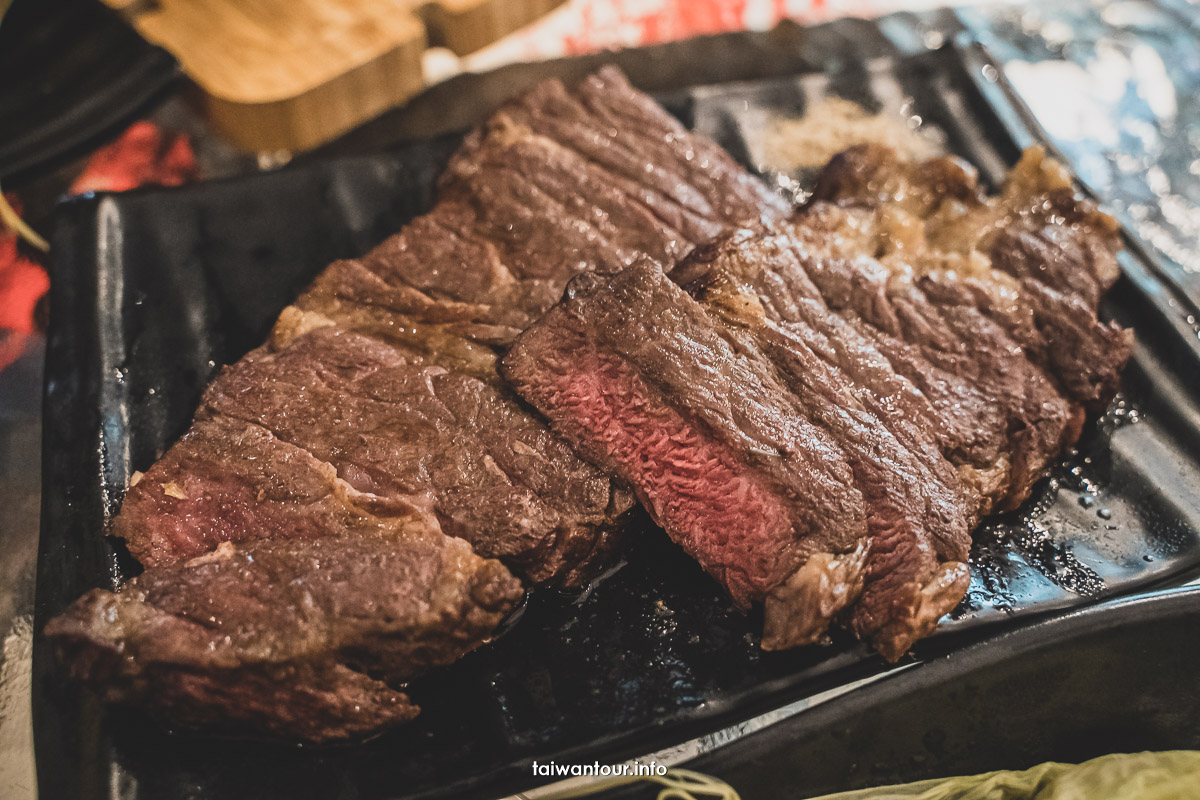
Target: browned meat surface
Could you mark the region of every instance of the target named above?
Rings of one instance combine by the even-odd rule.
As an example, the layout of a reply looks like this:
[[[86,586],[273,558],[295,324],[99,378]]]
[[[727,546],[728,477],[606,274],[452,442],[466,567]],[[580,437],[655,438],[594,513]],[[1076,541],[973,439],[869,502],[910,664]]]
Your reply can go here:
[[[1119,275],[1116,254],[1120,247],[1116,223],[1093,204],[1076,196],[1068,173],[1038,148],[1031,148],[1015,166],[997,197],[985,198],[971,169],[949,157],[907,165],[886,148],[860,145],[835,158],[820,177],[809,214],[827,214],[827,202],[854,216],[868,211],[870,232],[864,237],[890,269],[920,276],[925,293],[964,309],[970,305],[1002,327],[1023,347],[1027,356],[1049,374],[1065,397],[1092,410],[1104,407],[1114,392],[1133,343],[1131,334],[1097,318],[1098,301]]]
[[[480,555],[499,558],[532,581],[576,584],[609,555],[618,520],[633,502],[603,472],[581,460],[541,422],[492,384],[428,363],[383,342],[326,325],[300,337],[281,351],[258,350],[225,370],[207,390],[196,418],[232,418],[255,424],[328,465],[370,505],[391,514],[417,514],[446,533],[468,540]]]
[[[376,532],[222,545],[208,554],[144,572],[116,594],[98,589],[88,593],[47,625],[45,633],[62,651],[76,676],[97,685],[110,699],[140,701],[175,725],[323,741],[362,736],[415,716],[418,711],[402,691],[403,683],[433,667],[451,662],[483,642],[521,595],[520,584],[497,562],[476,557],[466,543],[427,529],[401,536]]]
[[[584,455],[625,477],[657,520],[741,602],[765,601],[764,647],[779,648],[817,640],[835,613],[890,659],[897,658],[959,602],[967,586],[968,531],[984,513],[1018,506],[1053,459],[1080,434],[1084,410],[1110,401],[1129,351],[1131,333],[1098,320],[1095,305],[1115,277],[1117,241],[1112,220],[1072,193],[1059,168],[1035,150],[1026,154],[997,198],[984,197],[969,169],[949,158],[908,165],[884,148],[862,146],[835,158],[819,181],[814,200],[792,221],[725,235],[680,262],[671,272],[680,292],[651,264],[638,264],[613,277],[578,278],[561,304],[518,338],[501,371]]]
[[[550,81],[502,109],[465,143],[443,178],[438,205],[363,258],[333,263],[281,316],[268,346],[227,370],[207,394],[201,417],[228,417],[257,425],[325,464],[376,505],[418,514],[450,535],[466,537],[483,555],[499,557],[530,581],[579,586],[613,551],[630,497],[600,472],[580,460],[510,396],[496,375],[496,351],[558,300],[568,279],[580,270],[616,271],[643,253],[677,257],[729,227],[781,218],[786,208],[714,144],[688,132],[612,70],[605,70],[570,91]],[[207,524],[190,517],[181,520],[155,486],[174,480],[163,465],[145,486],[132,488],[125,504],[132,509],[156,509],[118,520],[114,530],[149,564],[167,563],[219,542],[216,525],[172,555],[164,529]],[[362,360],[362,374],[335,374],[329,364],[336,359]],[[354,353],[324,352],[322,348],[349,341]],[[169,459],[183,460],[190,446],[185,439]]]
[[[589,458],[617,472],[634,486],[652,516],[741,603],[766,602],[764,647],[775,649],[820,640],[834,615],[852,605],[864,621],[880,595],[892,603],[903,588],[914,616],[930,627],[965,591],[968,532],[955,474],[935,447],[896,424],[901,439],[839,371],[815,354],[797,325],[787,329],[769,324],[752,294],[735,297],[709,283],[697,303],[648,261],[610,278],[578,279],[565,302],[519,338],[504,362],[504,376]],[[895,622],[884,610],[872,610],[869,635]]]
[[[585,276],[573,283],[567,300],[519,338],[503,363],[505,377],[589,458],[628,479],[653,517],[744,605],[761,600],[815,553],[851,551],[865,535],[867,510],[843,445],[811,417],[784,385],[763,353],[741,351],[695,301],[663,275],[657,263],[646,261],[611,277]]]
[[[499,110],[465,142],[442,176],[439,205],[366,256],[361,263],[389,283],[413,287],[435,298],[475,305],[477,321],[512,327],[514,334],[533,322],[558,301],[569,278],[584,271],[616,272],[644,255],[669,262],[734,226],[752,226],[784,218],[790,209],[760,181],[746,173],[715,143],[690,132],[644,95],[632,89],[619,71],[607,67],[569,91],[556,81],[547,81]]]
[[[336,534],[381,531],[400,537],[410,530],[424,531],[428,525],[411,513],[380,514],[372,496],[359,491],[337,476],[336,469],[303,449],[281,440],[260,426],[232,418],[216,418],[198,422],[138,481],[136,492],[130,492],[112,528],[113,534],[124,538],[133,556],[150,568],[184,561],[212,550],[223,542],[251,542],[262,539],[306,539]]]
[[[281,315],[268,343],[222,373],[207,392],[192,429],[129,490],[112,530],[148,568],[139,585],[184,580],[192,559],[228,542],[248,554],[260,547],[338,549],[340,541],[376,531],[397,540],[416,528],[460,538],[482,556],[498,558],[527,582],[580,587],[611,559],[633,502],[628,489],[579,457],[512,393],[496,373],[497,352],[557,301],[570,277],[586,271],[617,271],[645,254],[676,258],[729,228],[782,219],[789,209],[710,141],[690,133],[610,68],[569,91],[555,81],[544,84],[502,109],[465,143],[442,178],[437,205],[361,259],[335,262]],[[184,639],[165,637],[159,650],[130,645],[123,676],[167,675],[155,702],[163,713],[198,723],[256,724],[306,738],[328,738],[380,728],[416,713],[400,697],[332,657],[288,665],[299,677],[287,684],[278,664],[233,671],[199,666],[186,674],[187,688],[166,684],[185,674],[157,668]],[[424,668],[399,647],[378,651],[379,636],[354,646],[358,663],[387,654],[397,675]],[[158,619],[158,605],[137,598],[133,588],[105,600],[101,611]],[[270,626],[299,615],[292,595],[280,593],[276,613],[245,622],[253,636],[279,638]],[[478,641],[484,633],[451,613],[429,623],[446,636]],[[111,629],[76,608],[71,619],[76,633],[95,627],[91,640],[113,642]],[[274,574],[279,582],[308,579],[282,566]],[[409,599],[435,588],[428,582],[414,584]],[[205,571],[187,583],[198,596]]]

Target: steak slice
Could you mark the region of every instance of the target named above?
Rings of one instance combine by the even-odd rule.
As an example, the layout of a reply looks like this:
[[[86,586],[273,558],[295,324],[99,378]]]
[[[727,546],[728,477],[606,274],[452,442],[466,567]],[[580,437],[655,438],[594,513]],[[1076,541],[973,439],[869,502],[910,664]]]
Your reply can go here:
[[[1009,175],[998,197],[987,198],[978,187],[974,172],[952,158],[937,158],[918,164],[904,163],[892,150],[875,144],[852,148],[834,159],[819,178],[814,195],[818,207],[825,203],[887,211],[873,219],[874,245],[883,262],[923,275],[926,292],[961,308],[971,305],[1009,331],[1035,363],[1044,369],[1065,396],[1091,410],[1102,410],[1116,392],[1121,371],[1132,350],[1132,333],[1098,319],[1097,307],[1103,294],[1118,277],[1119,228],[1113,219],[1076,193],[1069,174],[1039,147],[1029,148]],[[934,285],[944,280],[946,269],[957,270],[946,287]],[[972,261],[981,266],[963,271],[961,266]]]
[[[966,564],[970,545],[967,504],[956,473],[929,436],[906,424],[893,407],[855,385],[850,372],[819,354],[825,344],[820,333],[801,322],[779,325],[768,320],[751,289],[737,285],[730,275],[715,272],[697,293],[727,328],[727,334],[744,351],[761,350],[805,409],[808,416],[844,448],[866,506],[869,543],[864,588],[848,616],[857,636],[870,642],[885,656],[894,661],[936,626],[938,620],[960,602],[970,578]],[[767,603],[764,649],[778,649],[795,643],[771,636],[771,623],[780,610]]]
[[[618,233],[629,241],[641,240],[645,256],[676,252],[712,238],[731,226],[783,219],[791,208],[757,178],[744,171],[715,141],[689,131],[647,96],[633,89],[618,68],[606,67],[582,80],[571,92],[555,81],[548,81],[499,109],[484,126],[470,135],[440,180],[444,192],[469,194],[484,173],[476,167],[490,158],[514,156],[513,166],[521,165],[521,154],[552,149],[571,159],[579,179],[611,189],[625,211],[649,211],[656,219],[657,228],[680,241],[667,241],[652,228],[641,234],[636,224]],[[589,203],[591,198],[568,172],[560,177]],[[530,178],[547,185],[555,179],[536,174]]]
[[[432,298],[477,306],[476,321],[509,327],[513,334],[534,322],[559,300],[570,277],[586,271],[614,272],[645,256],[671,262],[730,228],[783,219],[791,209],[763,183],[743,170],[713,141],[688,131],[647,96],[635,91],[616,68],[605,68],[569,91],[558,81],[546,81],[500,109],[464,142],[440,180],[439,201],[435,208],[365,256],[361,263],[387,283],[415,288]]]
[[[343,260],[330,265],[292,305],[284,309],[272,332],[270,343],[273,349],[281,349],[298,336],[315,328],[333,324],[420,354],[423,360],[491,382],[496,380],[495,348],[511,340],[520,330],[507,325],[487,322],[487,311],[478,305],[434,300],[419,290],[408,286],[388,284],[356,260]]]
[[[875,253],[874,243],[853,241],[867,227],[859,215],[823,204],[774,235],[741,234],[705,249],[676,270],[676,277],[700,284],[712,272],[728,272],[763,301],[764,310],[780,328],[800,327],[823,358],[857,385],[864,403],[886,402],[879,415],[892,418],[892,432],[918,450],[936,448],[957,468],[962,507],[970,524],[999,505],[1015,504],[1025,495],[1047,461],[1058,453],[1064,441],[1077,435],[1079,420],[1042,371],[1027,360],[1003,328],[969,309],[946,314],[911,281],[894,279],[892,269],[862,253]]]
[[[231,418],[221,417],[201,420],[128,490],[121,512],[114,520],[111,533],[123,539],[132,555],[148,567],[168,565],[207,553],[223,542],[247,543],[262,539],[304,539],[332,535],[340,531],[355,533],[385,530],[397,535],[428,527],[415,513],[374,514],[374,498],[355,489],[337,476],[335,468],[304,450],[279,439],[260,426]]]
[[[494,385],[422,360],[421,355],[326,325],[299,337],[281,351],[258,350],[222,372],[206,392],[196,419],[231,418],[258,425],[330,466],[373,509],[386,514],[416,514],[448,534],[466,539],[482,556],[499,558],[532,582],[579,586],[615,547],[621,517],[633,501],[597,468],[581,460],[539,420]]]
[[[379,531],[223,545],[203,556],[148,570],[115,593],[97,589],[86,594],[44,628],[78,677],[100,687],[111,700],[140,702],[175,725],[240,733],[267,734],[320,742],[370,735],[419,713],[402,690],[404,682],[436,666],[452,662],[485,641],[522,594],[519,583],[496,561],[477,558],[464,541],[447,538],[434,530]]]
[[[773,636],[790,643],[820,639],[833,615],[859,595],[868,527],[865,503],[842,445],[809,418],[804,407],[776,376],[772,365],[761,353],[740,349],[699,305],[663,275],[654,262],[643,262],[611,277],[589,275],[573,281],[566,300],[518,339],[501,364],[505,378],[587,457],[626,478],[654,519],[743,605],[764,600],[769,604]]]
[[[816,334],[798,323],[785,328],[770,322],[755,296],[710,272],[695,301],[666,278],[654,264],[646,262],[610,278],[577,278],[563,304],[520,337],[502,363],[503,374],[585,454],[630,481],[653,517],[742,603],[765,601],[764,649],[779,649],[820,639],[833,616],[853,604],[857,631],[893,659],[900,656],[963,596],[967,580],[968,529],[956,475],[934,444],[894,420],[808,345]]]
[[[944,454],[972,454],[965,464],[999,459],[1002,437],[988,436],[987,431],[1000,425],[998,413],[965,379],[918,358],[901,340],[889,339],[849,308],[852,298],[873,317],[877,306],[888,307],[878,284],[887,276],[882,266],[861,258],[848,265],[844,253],[828,254],[828,242],[851,241],[857,232],[847,224],[828,237],[801,226],[782,226],[779,232],[764,234],[748,231],[737,231],[703,248],[676,267],[671,276],[699,297],[708,298],[714,285],[730,283],[749,292],[772,325],[783,330],[797,329],[811,348],[844,376],[861,404],[880,409],[879,416],[897,438],[910,442],[916,450],[935,449]],[[973,524],[985,502],[975,489],[979,481],[957,461],[968,519]],[[809,271],[832,273],[816,276],[834,296],[829,304]],[[896,359],[897,351],[910,359]]]

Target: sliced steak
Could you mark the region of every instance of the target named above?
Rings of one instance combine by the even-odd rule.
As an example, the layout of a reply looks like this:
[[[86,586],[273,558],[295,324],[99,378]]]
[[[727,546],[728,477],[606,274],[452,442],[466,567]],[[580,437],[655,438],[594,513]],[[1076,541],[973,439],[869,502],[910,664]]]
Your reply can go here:
[[[147,567],[168,565],[209,552],[224,542],[251,542],[262,539],[302,539],[357,532],[386,531],[399,535],[409,529],[424,530],[428,525],[412,513],[373,514],[374,498],[358,491],[337,476],[336,468],[313,457],[308,451],[281,440],[259,425],[224,417],[201,420],[128,490],[121,512],[114,520],[111,532],[124,540],[131,554]]]
[[[608,278],[582,278],[573,283],[566,301],[520,337],[502,363],[505,377],[587,456],[613,469],[632,484],[657,521],[741,602],[765,601],[764,648],[777,649],[820,639],[832,617],[853,602],[855,629],[892,659],[900,656],[963,596],[967,580],[968,529],[957,476],[933,443],[895,420],[809,345],[820,336],[799,321],[785,327],[770,322],[755,296],[713,273],[695,290],[702,304],[682,292],[650,262]]]
[[[281,315],[268,346],[232,368],[209,393],[196,433],[154,470],[147,486],[129,491],[127,519],[118,518],[114,530],[150,565],[186,558],[227,539],[272,537],[275,524],[251,507],[253,493],[215,492],[223,471],[221,435],[231,435],[230,453],[248,446],[250,434],[229,432],[220,420],[241,420],[271,432],[272,456],[285,445],[298,451],[272,460],[254,480],[275,485],[293,479],[293,462],[307,452],[313,467],[331,466],[362,503],[388,514],[416,514],[475,544],[482,553],[503,558],[530,581],[578,586],[611,552],[631,498],[561,444],[509,394],[495,371],[496,352],[558,300],[568,279],[582,270],[616,270],[644,254],[675,257],[732,225],[782,218],[787,206],[711,142],[689,132],[610,68],[570,91],[551,80],[501,110],[465,143],[442,179],[438,205],[363,258],[335,262]],[[196,509],[154,489],[190,472],[205,475],[220,502]],[[365,359],[361,374],[329,366],[346,359]],[[352,341],[357,351],[320,353],[322,345]],[[256,523],[225,524],[236,516]]]
[[[850,149],[833,160],[819,178],[814,197],[817,214],[824,203],[873,209],[872,232],[876,253],[886,265],[926,275],[923,288],[960,308],[973,304],[1018,340],[1029,358],[1044,369],[1065,396],[1091,410],[1103,409],[1116,391],[1120,373],[1131,352],[1132,334],[1098,319],[1097,308],[1101,296],[1117,278],[1120,243],[1117,223],[1090,201],[1077,195],[1068,172],[1037,147],[1027,149],[996,197],[986,197],[978,186],[974,172],[954,159],[940,158],[917,164],[904,163],[887,147],[868,145]],[[950,286],[937,286],[947,269],[957,270],[949,279]],[[963,265],[973,262],[982,266],[962,270]]]
[[[312,548],[347,548],[341,565],[355,562],[350,538],[427,527],[465,540],[481,555],[499,557],[529,582],[579,587],[610,559],[633,502],[628,491],[579,457],[505,387],[496,371],[496,353],[558,301],[569,279],[585,270],[616,271],[645,256],[677,258],[733,225],[754,226],[784,217],[790,209],[711,142],[690,133],[610,68],[572,90],[547,82],[500,111],[463,145],[441,181],[437,205],[361,259],[335,262],[280,316],[268,343],[222,373],[209,389],[192,429],[129,491],[113,529],[148,567],[141,584],[183,582],[199,603],[207,580],[215,587],[237,579],[267,586],[267,569],[237,567],[212,575],[187,560],[220,546],[219,558],[259,558],[275,566],[271,582],[292,587],[311,579],[306,566],[286,559]],[[156,667],[144,658],[109,676],[120,686],[151,687],[151,699],[189,722],[224,719],[309,738],[338,738],[412,716],[404,698],[352,668],[387,655],[378,636],[357,645],[341,639],[320,644],[323,653],[353,647],[355,663],[335,657],[267,653],[261,661],[243,658],[259,639],[305,635],[290,589],[252,619],[230,606],[228,618],[248,632],[236,645],[207,640],[220,658],[193,665],[192,636],[202,637],[160,601],[139,599],[136,584],[117,598],[93,595],[56,624],[58,633],[84,628],[77,658],[118,648],[146,648]],[[441,635],[479,640],[482,631],[450,614],[429,622]],[[436,587],[419,581],[403,589],[414,603]],[[128,643],[101,623],[118,617],[127,623]],[[154,626],[165,632],[158,644],[142,638]],[[364,584],[362,603],[383,588]]]
[[[739,286],[728,273],[713,272],[698,294],[727,326],[727,334],[743,351],[758,350],[771,362],[808,417],[843,447],[866,505],[869,546],[864,589],[849,615],[854,632],[892,660],[900,657],[918,639],[928,634],[965,593],[969,577],[966,562],[969,550],[968,506],[956,473],[931,438],[907,423],[896,409],[856,384],[850,369],[837,359],[829,361],[824,336],[801,321],[779,324],[767,319],[752,288]],[[791,646],[766,636],[763,647]],[[766,609],[770,623],[773,609],[769,602]]]
[[[696,302],[663,275],[655,263],[645,261],[611,277],[586,276],[573,283],[565,301],[519,338],[501,364],[504,377],[588,458],[615,471],[632,484],[652,517],[742,604],[766,600],[771,618],[771,646],[819,639],[833,616],[860,592],[869,514],[847,453],[825,428],[812,421],[804,404],[780,381],[770,361],[760,352],[739,346]]]
[[[714,269],[729,272],[764,300],[764,310],[783,328],[802,326],[816,350],[855,384],[864,403],[887,397],[885,412],[895,408],[893,432],[919,450],[934,445],[958,470],[963,509],[971,522],[1000,505],[1019,504],[1046,463],[1078,429],[1078,419],[1041,369],[1028,361],[1003,328],[971,308],[950,311],[936,305],[911,281],[894,279],[894,270],[866,255],[851,257],[854,248],[874,252],[873,243],[854,241],[868,226],[854,214],[822,204],[777,235],[738,235],[706,249],[677,269],[677,276],[695,281]]]
[[[633,501],[602,472],[581,460],[542,423],[495,386],[423,361],[420,354],[326,325],[300,337],[280,351],[258,350],[224,371],[206,391],[197,420],[225,417],[255,424],[335,468],[339,477],[384,514],[418,514],[450,535],[467,539],[482,556],[499,558],[533,582],[576,586],[611,552],[621,518]]]
[[[486,380],[495,381],[495,348],[510,341],[520,330],[509,325],[488,323],[488,310],[478,305],[434,300],[420,290],[404,285],[388,284],[357,261],[338,261],[328,267],[296,301],[282,312],[270,338],[272,347],[279,350],[298,336],[314,328],[332,324],[418,352],[427,361]]]
[[[521,595],[520,585],[498,562],[475,557],[467,544],[431,530],[402,534],[377,532],[220,545],[214,552],[168,566],[149,569],[116,594],[98,589],[87,593],[45,627],[45,635],[58,646],[76,676],[96,685],[112,700],[141,702],[174,725],[325,741],[368,735],[415,716],[418,711],[402,691],[403,683],[438,665],[449,663],[484,642]]]
[[[1048,465],[1081,431],[1084,408],[1108,402],[1127,354],[1130,334],[1096,320],[1095,303],[1112,278],[1116,242],[1108,218],[1065,193],[1055,167],[1028,153],[999,198],[984,197],[971,170],[948,158],[916,166],[899,164],[886,149],[861,148],[833,161],[812,202],[793,220],[723,235],[678,263],[670,273],[681,292],[651,263],[636,264],[618,275],[577,277],[562,304],[519,337],[502,363],[501,372],[581,453],[628,479],[653,516],[739,601],[765,601],[764,648],[813,641],[835,612],[889,659],[898,658],[962,598],[968,583],[969,528],[984,514],[1021,503]],[[1072,270],[1082,273],[1081,291],[1068,291]],[[1023,250],[1003,250],[1019,231]],[[992,267],[1002,250],[1009,255],[1005,269]],[[735,507],[715,500],[721,496],[741,498]]]
[[[361,263],[387,282],[414,287],[434,298],[474,304],[483,310],[478,320],[524,329],[558,301],[570,277],[585,271],[616,272],[645,255],[669,263],[733,226],[753,226],[784,218],[791,209],[759,180],[746,173],[716,143],[689,131],[646,96],[634,90],[617,69],[607,67],[569,91],[558,81],[548,81],[503,107],[467,139],[441,178],[438,206],[368,254]]]

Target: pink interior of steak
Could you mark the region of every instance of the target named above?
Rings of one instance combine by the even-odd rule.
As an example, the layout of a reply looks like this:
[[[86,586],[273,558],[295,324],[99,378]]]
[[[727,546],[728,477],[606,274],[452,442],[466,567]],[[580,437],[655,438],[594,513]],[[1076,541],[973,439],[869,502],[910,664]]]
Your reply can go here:
[[[674,533],[686,550],[728,587],[736,602],[745,605],[768,589],[778,568],[780,543],[791,540],[786,501],[765,484],[763,479],[741,463],[734,452],[668,404],[652,400],[652,391],[638,374],[627,365],[590,347],[570,352],[571,368],[556,373],[551,390],[556,396],[555,413],[560,424],[585,432],[640,492],[643,502],[661,526]]]

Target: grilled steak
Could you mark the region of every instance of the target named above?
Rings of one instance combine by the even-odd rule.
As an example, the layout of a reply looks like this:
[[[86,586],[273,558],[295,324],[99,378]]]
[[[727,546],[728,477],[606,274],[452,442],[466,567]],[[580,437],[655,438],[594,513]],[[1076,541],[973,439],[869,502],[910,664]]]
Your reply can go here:
[[[846,452],[838,441],[813,421],[761,353],[739,351],[702,307],[663,275],[657,263],[646,261],[612,277],[586,276],[573,283],[566,301],[518,339],[504,362],[504,373],[522,395],[547,415],[555,429],[576,443],[584,455],[628,479],[653,517],[745,606],[781,586],[814,556],[829,562],[788,591],[804,601],[792,625],[820,636],[832,615],[857,595],[861,581],[862,553],[837,559],[865,542],[867,510]]]
[[[586,276],[574,280],[563,303],[519,337],[501,365],[504,375],[582,454],[626,478],[655,519],[742,603],[761,600],[765,607],[764,647],[774,649],[817,640],[835,613],[891,660],[899,657],[960,600],[967,587],[968,531],[983,514],[1020,504],[1052,458],[1080,434],[1084,410],[1108,403],[1130,348],[1130,333],[1096,319],[1096,303],[1114,278],[1117,241],[1111,220],[1071,192],[1058,167],[1034,150],[1026,154],[998,198],[985,198],[970,171],[949,158],[907,166],[885,148],[864,147],[836,158],[820,179],[814,201],[794,219],[754,232],[734,232],[698,250],[673,268],[674,286],[652,262],[635,265],[614,277]],[[1061,354],[1064,342],[1083,352]]]
[[[782,218],[785,208],[779,199],[734,164],[715,144],[686,131],[663,110],[630,87],[619,72],[607,68],[572,91],[549,81],[505,107],[466,141],[446,171],[436,207],[361,259],[331,264],[281,317],[267,346],[227,370],[207,392],[199,419],[228,417],[260,426],[325,463],[377,505],[420,515],[449,534],[467,538],[482,555],[500,558],[531,582],[575,586],[587,580],[613,550],[632,498],[603,474],[579,459],[513,398],[496,373],[496,352],[558,300],[568,279],[579,271],[616,271],[643,252],[677,257],[729,227]],[[180,524],[204,526],[204,520],[176,520],[174,505],[154,487],[174,480],[166,464],[155,468],[147,485],[130,489],[127,508],[156,510],[119,516],[113,528],[137,557],[154,566],[197,554],[193,545],[172,553],[162,532]],[[230,534],[229,539],[273,537],[269,528]],[[220,538],[211,524],[207,535],[192,541],[212,548]],[[191,445],[186,438],[173,458],[183,459]]]
[[[467,539],[481,556],[500,558],[534,582],[575,583],[609,553],[613,523],[632,501],[613,490],[609,477],[579,458],[541,423],[492,384],[430,364],[383,342],[326,325],[300,337],[278,353],[260,349],[224,371],[205,393],[196,419],[231,418],[253,423],[329,465],[372,506],[391,514],[417,514],[448,534]]]
[[[46,630],[75,654],[82,674],[114,681],[114,696],[149,698],[163,714],[195,724],[227,724],[316,739],[363,733],[408,718],[416,711],[386,684],[450,659],[482,640],[511,602],[512,579],[494,562],[482,562],[501,590],[398,628],[402,613],[447,596],[473,597],[471,572],[402,571],[406,559],[418,565],[470,545],[479,556],[497,558],[530,583],[581,586],[614,552],[634,501],[627,489],[579,457],[512,393],[496,373],[497,352],[558,301],[570,277],[586,271],[617,271],[646,254],[675,259],[733,226],[757,226],[783,218],[790,209],[711,142],[691,133],[609,68],[570,90],[550,81],[501,109],[465,143],[442,177],[437,205],[362,258],[335,262],[280,317],[267,344],[223,371],[208,389],[192,429],[129,490],[112,530],[148,570],[121,594],[91,594]],[[311,616],[302,589],[279,591],[260,607],[238,598],[264,597],[268,585],[301,586],[323,578],[308,568],[314,551],[344,567],[387,546],[397,548],[396,574],[354,586],[354,603],[386,603],[385,591],[399,591],[395,614],[343,631],[335,621]],[[228,590],[229,603],[210,613],[246,633],[227,644],[184,619],[211,588]],[[346,607],[348,586],[328,584],[329,609]],[[220,545],[218,566],[198,567]],[[193,648],[213,648],[206,661]],[[416,530],[422,545],[406,544]]]
[[[433,298],[473,307],[472,320],[518,333],[556,303],[571,276],[586,271],[613,272],[644,256],[672,261],[733,226],[755,226],[785,217],[790,209],[760,181],[744,171],[715,143],[690,132],[646,96],[632,89],[617,69],[602,69],[569,92],[558,81],[548,81],[501,108],[465,141],[441,178],[438,206],[362,258],[363,266],[390,284],[414,288]]]
[[[1068,173],[1038,148],[1031,148],[1015,166],[997,198],[985,199],[970,168],[952,159],[938,159],[918,165],[904,164],[887,148],[860,146],[841,154],[824,170],[814,193],[816,208],[826,210],[826,201],[847,210],[890,208],[888,215],[875,214],[875,239],[883,254],[880,262],[922,274],[922,287],[933,300],[962,306],[973,305],[1004,328],[1024,347],[1027,356],[1051,376],[1064,396],[1093,410],[1104,408],[1114,392],[1132,344],[1132,334],[1097,318],[1098,301],[1119,275],[1116,254],[1120,247],[1116,222],[1092,203],[1077,198]],[[906,251],[898,256],[888,253],[898,246]],[[946,287],[946,272],[955,273]]]
[[[709,310],[673,283],[649,261],[609,278],[576,279],[565,302],[519,338],[504,362],[506,378],[589,458],[618,472],[633,485],[652,516],[742,603],[765,602],[764,648],[775,649],[820,639],[832,619],[877,582],[905,579],[906,597],[888,596],[914,607],[906,621],[919,628],[933,624],[965,591],[968,536],[956,478],[937,450],[901,441],[849,388],[847,379],[817,357],[796,330],[769,327],[753,296],[734,298],[708,294]]]
[[[260,426],[227,417],[199,421],[135,484],[113,524],[113,534],[124,537],[133,554],[150,569],[190,559],[212,550],[223,542],[251,542],[262,539],[305,539],[344,533],[388,531],[399,537],[409,529],[423,531],[428,525],[411,513],[376,513],[374,498],[338,478],[336,469],[302,449],[281,440]]]
[[[393,530],[221,545],[216,550],[193,559],[146,571],[116,594],[98,589],[87,593],[45,628],[65,654],[75,674],[99,686],[111,699],[140,701],[175,725],[323,741],[364,735],[415,716],[418,710],[397,686],[434,666],[449,663],[483,642],[520,596],[520,584],[496,561],[480,559],[467,544],[428,529],[400,534]]]

